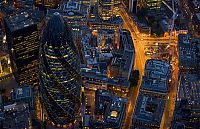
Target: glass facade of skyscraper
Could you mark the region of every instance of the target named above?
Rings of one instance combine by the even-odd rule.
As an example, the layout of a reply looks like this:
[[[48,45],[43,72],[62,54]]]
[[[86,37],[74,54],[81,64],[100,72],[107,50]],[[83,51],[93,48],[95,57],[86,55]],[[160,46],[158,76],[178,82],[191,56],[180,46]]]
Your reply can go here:
[[[43,33],[41,41],[40,54],[40,80],[42,100],[45,109],[49,118],[55,125],[59,125],[64,127],[70,124],[75,122],[80,115],[80,95],[81,89],[80,66],[80,60],[78,52],[73,42],[71,33],[67,26],[64,23],[63,19],[59,13],[55,13],[48,22],[46,27]]]
[[[162,0],[145,0],[146,5],[150,12],[153,13],[158,13],[160,11]]]
[[[26,84],[33,86],[38,84],[39,80],[38,79],[38,70],[39,64],[38,66],[39,52],[39,38],[38,34],[37,25],[27,12],[20,12],[22,13],[10,16],[9,16],[5,18],[6,28],[6,37],[7,35],[8,48],[10,52],[12,68],[13,69],[16,80],[19,84],[19,85]]]

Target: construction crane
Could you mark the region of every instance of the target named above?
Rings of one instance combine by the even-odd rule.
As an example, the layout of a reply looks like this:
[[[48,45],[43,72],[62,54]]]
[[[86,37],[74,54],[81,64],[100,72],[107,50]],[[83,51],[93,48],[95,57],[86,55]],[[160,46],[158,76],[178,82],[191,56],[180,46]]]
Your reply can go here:
[[[172,21],[170,26],[169,24],[169,43],[168,48],[171,44],[172,40],[172,35],[174,28],[174,24],[175,20],[177,17],[177,9],[175,10],[174,4],[174,0],[172,0],[172,9],[164,0],[161,2],[165,5],[166,5],[167,8],[171,11],[172,11],[173,15],[171,19],[173,19],[170,21]]]
[[[169,23],[169,30],[168,28],[169,32],[169,42],[167,46],[166,47],[167,50],[171,45],[172,43],[172,36],[174,29],[174,24],[175,20],[177,17],[177,9],[175,10],[174,0],[172,0],[172,7],[171,7],[163,0],[162,1],[162,2],[171,12],[172,10],[173,15],[171,19],[171,23]],[[153,53],[153,57],[155,57],[159,56],[163,54],[163,52],[159,52],[154,54]]]

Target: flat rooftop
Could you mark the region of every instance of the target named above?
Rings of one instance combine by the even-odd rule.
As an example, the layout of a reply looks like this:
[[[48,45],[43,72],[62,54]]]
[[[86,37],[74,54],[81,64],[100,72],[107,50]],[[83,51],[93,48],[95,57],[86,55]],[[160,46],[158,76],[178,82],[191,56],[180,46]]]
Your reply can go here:
[[[108,80],[107,84],[110,85],[119,86],[125,88],[129,88],[130,86],[130,81],[126,79],[128,78],[120,78],[114,77],[116,78],[112,78]]]
[[[108,80],[107,73],[107,64],[104,62],[99,62],[97,63],[96,63],[92,65],[88,66],[84,66],[84,64],[81,68],[81,76],[84,77],[93,78],[99,80],[103,80],[107,81]]]
[[[111,67],[119,67],[119,69],[122,69],[124,71],[129,71],[133,64],[130,63],[134,63],[134,58],[135,54],[134,56],[134,51],[130,52],[131,51],[123,51],[123,52],[122,56],[121,53],[114,53],[117,57],[114,56],[111,63]]]
[[[105,90],[96,90],[95,95],[95,114],[99,114],[103,115],[105,112],[105,110],[108,105],[109,102],[110,104],[112,95],[111,91]]]
[[[125,114],[126,105],[128,102],[128,100],[124,98],[116,97],[118,96],[114,96],[112,97],[112,101],[109,106],[109,108],[108,106],[106,112],[104,116],[106,122],[110,123],[111,127],[114,127],[112,126],[113,124],[115,128],[121,128],[121,126],[123,122]]]
[[[200,21],[200,13],[196,13],[195,15],[196,15],[199,21]]]
[[[5,19],[6,23],[8,26],[11,32],[13,32],[29,26],[36,24],[35,20],[32,18],[31,14],[25,11],[20,12],[19,14],[15,14],[7,16]]]
[[[200,105],[200,80],[198,79],[198,75],[196,74],[181,74],[180,77],[180,85],[178,91],[177,99],[178,101],[182,99],[187,99],[189,104],[199,103]]]
[[[186,34],[179,34],[178,37],[178,46],[181,47],[191,47],[191,42],[190,42],[192,38],[192,35]]]
[[[128,71],[132,70],[132,68],[134,64],[135,56],[134,58],[135,54],[134,52],[126,51],[125,51],[122,57],[122,58],[126,60],[124,67],[123,65],[123,70]]]
[[[142,89],[148,90],[151,91],[166,93],[168,90],[168,83],[171,76],[171,67],[169,63],[159,60],[149,59],[151,60],[147,60],[145,66],[145,72],[142,81]]]
[[[125,48],[125,49],[130,50],[136,51],[134,49],[134,47],[133,42],[130,31],[125,29],[123,29],[120,31],[120,35],[126,38],[125,39],[124,41],[122,37],[122,39],[120,39],[120,44],[124,44]]]
[[[12,91],[12,99],[17,100],[18,99],[29,98],[33,97],[32,94],[32,90],[30,86],[21,86],[23,87],[14,88]]]
[[[115,57],[112,59],[111,66],[120,67],[118,68],[123,68],[125,66],[126,60],[122,58],[119,58]]]
[[[123,19],[119,16],[115,16],[117,17],[112,17],[111,19],[104,21],[105,23],[112,24],[123,24]]]
[[[161,121],[165,105],[165,101],[164,99],[153,96],[149,96],[140,92],[138,97],[137,102],[135,109],[133,118],[133,122],[135,122],[137,121],[149,124],[154,124],[159,126]]]
[[[28,104],[24,103],[12,103],[14,104],[9,104],[4,106],[4,113],[3,128],[10,129],[14,129],[29,128],[30,124],[29,126],[29,122],[28,120],[30,115],[29,108]]]
[[[194,44],[193,43],[193,37],[192,39],[191,35],[186,34],[182,34],[178,36],[178,44],[179,60],[179,65],[183,67],[184,68],[191,68],[195,67],[196,61],[197,60],[196,53],[196,48]]]
[[[100,34],[115,34],[115,30],[111,29],[99,29],[98,32]]]
[[[117,128],[121,128],[121,126],[123,122],[125,114],[126,104],[127,106],[128,100],[126,98],[122,98],[114,95],[110,92],[112,91],[104,90],[97,90],[95,96],[95,103],[96,111],[97,115],[99,113],[104,116],[103,117],[104,121],[100,123],[102,123],[106,124],[106,127]]]

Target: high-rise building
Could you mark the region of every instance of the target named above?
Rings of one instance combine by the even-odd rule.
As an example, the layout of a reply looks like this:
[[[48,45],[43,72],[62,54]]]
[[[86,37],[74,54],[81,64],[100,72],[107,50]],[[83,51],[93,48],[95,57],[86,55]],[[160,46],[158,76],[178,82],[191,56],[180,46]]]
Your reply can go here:
[[[179,59],[178,57],[179,61],[179,70],[182,72],[192,72],[196,71],[197,65],[197,59],[198,59],[195,53],[196,53],[197,49],[196,50],[196,46],[195,44],[197,43],[193,43],[192,38],[192,36],[187,34],[179,34],[178,39],[178,49]]]
[[[124,5],[125,5],[129,12],[134,13],[138,12],[137,11],[137,4],[138,0],[123,0]]]
[[[200,89],[199,91],[200,82],[197,74],[180,73],[180,84],[178,89],[177,96],[176,100],[174,113],[171,125],[171,129],[198,129],[200,126]]]
[[[103,20],[107,20],[111,18],[116,14],[116,10],[119,10],[120,6],[122,2],[122,0],[98,0],[98,9],[99,15]]]
[[[2,13],[0,11],[0,51],[5,51],[5,47],[4,49],[5,45],[5,39],[4,41],[5,37],[4,24],[4,22],[3,17],[4,17]]]
[[[56,126],[67,127],[72,124],[73,125],[77,120],[80,115],[80,98],[81,88],[80,65],[80,61],[78,52],[73,41],[71,32],[68,28],[68,26],[64,24],[64,21],[60,14],[56,12],[50,19],[47,24],[46,28],[45,28],[41,39],[40,56],[40,81],[42,97],[42,102],[46,111],[48,117]]]
[[[98,9],[99,15],[103,20],[107,20],[111,18],[113,15],[114,1],[115,0],[99,0]]]
[[[119,10],[120,7],[122,3],[122,0],[114,0],[114,6],[115,10]],[[114,10],[114,12],[115,12],[115,11]]]
[[[98,0],[98,9],[99,15],[103,20],[107,20],[111,18],[116,14],[116,10],[118,10],[122,2],[122,0]]]
[[[135,51],[133,43],[131,36],[131,33],[127,30],[123,29],[121,30],[120,30],[118,35],[119,41],[119,50],[114,50],[112,51],[113,57],[111,62],[111,66],[110,73],[111,77],[123,77],[127,79],[129,79],[130,75],[131,75],[131,71],[132,71],[135,59]]]
[[[39,81],[38,78],[38,69],[39,49],[39,40],[37,27],[37,23],[36,23],[28,12],[20,12],[22,13],[11,15],[13,16],[7,16],[5,19],[5,25],[8,48],[10,52],[12,69],[13,69],[16,80],[19,84],[19,85],[23,84],[27,84],[32,86],[37,85]]]
[[[131,4],[132,4],[131,8],[128,10],[133,13],[137,13],[137,6],[138,2],[137,4],[138,0],[131,0]]]
[[[162,4],[162,0],[145,0],[145,5],[148,9],[150,14],[156,14],[160,12],[161,4]]]
[[[57,8],[59,6],[60,0],[34,0],[35,5],[38,6],[42,6],[46,8]]]

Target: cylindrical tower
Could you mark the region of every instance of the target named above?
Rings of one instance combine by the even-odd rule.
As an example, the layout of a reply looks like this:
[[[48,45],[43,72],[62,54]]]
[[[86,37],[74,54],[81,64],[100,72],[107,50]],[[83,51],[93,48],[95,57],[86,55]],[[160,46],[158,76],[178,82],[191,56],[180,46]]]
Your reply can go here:
[[[56,125],[63,126],[69,125],[70,123],[74,123],[80,115],[80,95],[81,89],[80,66],[80,60],[78,52],[73,42],[71,33],[68,27],[64,23],[63,19],[59,13],[55,13],[50,19],[47,24],[46,28],[45,28],[41,39],[40,54],[40,81],[42,101],[44,107],[50,120]]]

